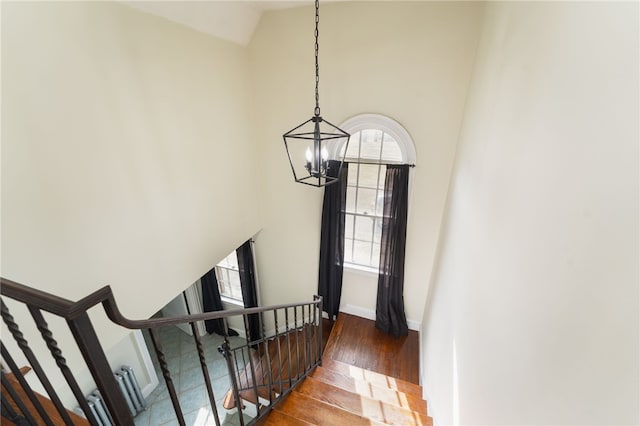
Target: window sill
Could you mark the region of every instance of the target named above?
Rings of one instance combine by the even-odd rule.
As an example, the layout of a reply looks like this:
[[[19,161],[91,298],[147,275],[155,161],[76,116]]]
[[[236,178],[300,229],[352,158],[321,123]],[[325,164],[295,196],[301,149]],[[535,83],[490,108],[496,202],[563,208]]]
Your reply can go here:
[[[222,302],[231,305],[236,306],[240,308],[244,308],[244,305],[242,301],[230,298],[225,296],[221,296],[221,298]]]
[[[344,269],[348,271],[367,276],[374,276],[378,277],[379,273],[378,269],[364,266],[346,263],[343,266]]]

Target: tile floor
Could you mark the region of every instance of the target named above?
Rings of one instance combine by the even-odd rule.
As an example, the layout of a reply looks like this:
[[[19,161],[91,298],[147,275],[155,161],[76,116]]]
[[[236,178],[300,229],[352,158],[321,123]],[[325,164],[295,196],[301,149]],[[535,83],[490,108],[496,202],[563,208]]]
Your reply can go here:
[[[202,426],[215,425],[214,417],[207,393],[194,339],[175,326],[161,328],[160,335],[162,345],[187,426]],[[230,387],[229,377],[226,362],[218,350],[223,341],[221,336],[213,334],[201,337],[216,404],[221,424],[232,426],[240,425],[237,410],[225,410],[222,406],[222,401]],[[147,409],[135,417],[135,426],[168,426],[179,425],[157,360],[148,334],[145,330],[144,335],[147,342],[160,384],[146,399]],[[230,337],[231,346],[236,347],[246,343],[242,337]],[[251,418],[245,412],[244,416],[246,424]]]

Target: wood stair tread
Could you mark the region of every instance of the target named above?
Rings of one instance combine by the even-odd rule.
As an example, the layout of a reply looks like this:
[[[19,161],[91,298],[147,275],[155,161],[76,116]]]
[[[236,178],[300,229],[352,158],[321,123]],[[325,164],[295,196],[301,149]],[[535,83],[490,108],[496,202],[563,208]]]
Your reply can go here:
[[[295,382],[301,375],[305,368],[308,368],[312,357],[307,351],[311,350],[305,345],[305,334],[310,333],[310,338],[315,338],[315,330],[305,326],[299,329],[291,329],[286,333],[266,340],[266,343],[257,344],[257,349],[250,351],[250,362],[247,361],[245,366],[239,373],[237,377],[240,398],[252,404],[257,404],[256,392],[253,388],[255,383],[259,399],[270,400],[269,389],[269,375],[273,381],[271,388],[273,392],[272,396],[286,391],[289,387],[289,381]],[[236,407],[236,402],[231,388],[225,396],[223,405],[225,409],[231,409]]]
[[[411,383],[418,384],[420,380],[418,368],[420,347],[417,331],[410,330],[407,336],[397,337],[379,330],[372,320],[340,312],[331,330],[323,356],[323,360],[332,359],[387,375],[405,380]]]
[[[312,423],[293,417],[280,411],[272,410],[267,416],[259,420],[256,424],[258,426],[317,426]]]
[[[331,359],[323,359],[322,367],[332,370],[346,376],[359,380],[364,380],[377,386],[386,387],[400,391],[407,394],[413,394],[422,397],[422,390],[420,386],[416,384],[408,382],[404,380],[391,377],[386,375]]]
[[[267,416],[259,421],[259,425],[327,426],[340,425],[400,425],[433,426],[433,419],[427,415],[427,404],[423,399],[416,372],[417,359],[408,354],[416,350],[416,336],[411,340],[392,338],[379,332],[371,321],[340,314],[331,331],[322,358],[322,365],[315,368],[282,399],[276,402]],[[405,364],[396,361],[405,360]]]
[[[294,391],[305,395],[336,407],[379,422],[390,425],[410,425],[431,426],[433,421],[422,412],[418,412],[392,404],[386,403],[379,400],[360,395],[356,393],[348,391],[327,383],[317,380],[312,377],[308,377]]]
[[[26,408],[32,415],[38,426],[47,424],[42,419],[31,401],[13,373],[7,373],[5,376],[13,389],[24,404]],[[63,426],[66,424],[64,420],[57,410],[53,402],[48,398],[33,390],[35,396],[42,406],[48,416],[48,420],[52,422],[54,426]],[[66,410],[69,417],[72,420],[74,425],[83,426],[89,426],[90,424],[88,420],[69,410]],[[21,415],[20,411],[12,398],[8,398],[8,402],[17,413]],[[5,417],[2,418],[1,424],[9,426],[16,424]],[[19,370],[24,377],[31,369],[30,367],[23,367]],[[1,392],[8,396],[8,393],[3,384]]]
[[[320,426],[348,425],[351,426],[376,426],[384,424],[333,406],[295,391],[287,396],[284,400],[274,407],[274,411],[280,412],[315,425]]]
[[[408,394],[386,387],[381,387],[366,381],[346,376],[332,370],[322,367],[317,367],[308,377],[330,384],[334,386],[366,397],[421,413],[427,413],[427,406],[425,401],[419,396],[412,394]]]

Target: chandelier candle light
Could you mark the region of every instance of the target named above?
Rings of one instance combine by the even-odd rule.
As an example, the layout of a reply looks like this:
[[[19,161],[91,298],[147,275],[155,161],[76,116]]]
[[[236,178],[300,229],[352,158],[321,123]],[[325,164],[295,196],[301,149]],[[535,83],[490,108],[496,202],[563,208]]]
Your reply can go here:
[[[320,117],[319,94],[318,34],[319,14],[319,0],[315,0],[315,104],[314,115],[308,120],[283,135],[285,146],[294,176],[296,182],[318,187],[329,185],[338,181],[348,146],[350,135],[346,132]]]

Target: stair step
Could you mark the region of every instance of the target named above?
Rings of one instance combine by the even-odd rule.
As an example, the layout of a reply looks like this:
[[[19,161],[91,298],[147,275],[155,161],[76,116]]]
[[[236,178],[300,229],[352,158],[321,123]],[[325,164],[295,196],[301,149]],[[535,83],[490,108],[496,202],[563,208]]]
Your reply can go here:
[[[393,404],[389,404],[345,390],[327,383],[308,377],[294,391],[315,399],[348,411],[358,415],[390,425],[413,425],[430,426],[433,424],[431,419],[424,414],[406,409]]]
[[[286,414],[290,416],[310,423],[314,425],[321,426],[349,425],[350,426],[375,426],[383,424],[328,404],[294,391],[287,396],[283,401],[274,407],[274,411]]]
[[[305,421],[291,416],[282,412],[278,411],[272,410],[268,415],[260,420],[255,424],[258,426],[315,426],[314,424]]]
[[[422,390],[419,385],[402,380],[390,377],[383,374],[368,370],[331,359],[323,359],[322,367],[335,371],[343,375],[359,380],[364,380],[377,386],[390,388],[408,394],[416,395],[422,398]]]
[[[20,384],[18,380],[13,373],[9,373],[4,376],[20,399],[39,425],[44,423],[41,418],[35,407]],[[36,392],[33,393],[42,406],[50,421],[56,426],[65,425],[65,421],[59,413],[53,402],[47,397]],[[90,426],[89,421],[72,411],[67,410],[67,414],[72,421],[74,425],[83,426]],[[3,416],[0,424],[8,426],[16,425],[13,423]],[[26,366],[19,369],[21,373],[24,377],[31,369],[31,367]],[[21,413],[14,401],[10,399],[9,404],[17,413]],[[1,393],[8,394],[3,383]]]
[[[385,387],[381,387],[364,380],[349,377],[335,371],[322,367],[318,367],[308,376],[318,380],[330,384],[334,386],[369,398],[378,400],[382,402],[404,408],[420,413],[427,413],[427,408],[426,402],[420,397],[414,394],[408,394],[392,389]]]
[[[308,352],[309,348],[306,343],[305,337],[314,337],[316,332],[314,328],[306,326],[301,329],[290,329],[287,334],[282,334],[257,345],[255,350],[250,351],[250,362],[246,361],[246,365],[238,374],[239,395],[241,399],[253,404],[257,404],[256,393],[252,386],[256,385],[259,398],[269,400],[269,376],[273,383],[271,390],[276,393],[282,393],[289,388],[289,380],[295,382],[310,365],[313,357],[318,354]],[[231,388],[225,396],[223,404],[225,409],[233,409],[237,405]]]

